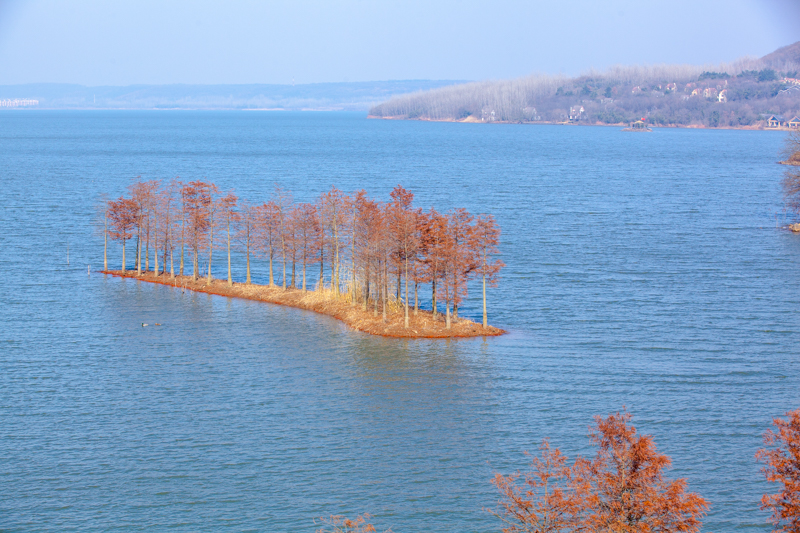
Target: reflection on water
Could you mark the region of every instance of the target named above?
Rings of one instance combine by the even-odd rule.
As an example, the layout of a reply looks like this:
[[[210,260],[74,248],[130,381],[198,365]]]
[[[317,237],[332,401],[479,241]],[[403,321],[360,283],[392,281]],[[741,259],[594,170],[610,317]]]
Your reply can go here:
[[[547,437],[571,457],[591,453],[585,433],[594,416],[628,406],[637,425],[674,459],[674,476],[683,476],[713,504],[706,530],[764,531],[764,515],[756,509],[766,486],[752,457],[771,418],[800,404],[798,237],[774,229],[781,169],[773,162],[783,138],[768,132],[658,130],[647,136],[623,136],[614,129],[466,125],[370,121],[348,114],[138,113],[41,113],[2,114],[0,134],[4,184],[0,268],[9,289],[0,299],[0,524],[9,531],[131,529],[313,531],[313,516],[369,511],[379,525],[399,531],[498,531],[498,523],[482,510],[496,500],[488,481],[494,471],[510,472],[528,463],[522,454]],[[501,338],[441,341],[376,338],[349,330],[338,321],[309,312],[86,273],[87,264],[100,268],[102,248],[88,225],[99,192],[121,193],[132,175],[206,177],[253,200],[265,199],[276,181],[304,201],[335,184],[344,191],[363,188],[380,197],[399,182],[417,193],[418,205],[496,213],[503,230],[504,280],[490,295],[490,321],[511,331]],[[480,316],[480,292],[474,291],[462,309],[467,316]],[[256,262],[253,281],[264,281],[266,265]]]

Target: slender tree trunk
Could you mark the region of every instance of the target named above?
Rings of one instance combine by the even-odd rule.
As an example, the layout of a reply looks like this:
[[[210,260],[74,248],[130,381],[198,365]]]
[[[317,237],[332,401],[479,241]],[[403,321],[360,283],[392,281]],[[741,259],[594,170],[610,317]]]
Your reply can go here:
[[[287,288],[286,269],[286,254],[284,237],[282,235],[281,240],[282,262],[282,272],[283,270],[282,279],[282,287],[284,290]]]
[[[418,301],[418,291],[419,283],[415,281],[414,290],[415,301],[414,310],[415,317],[418,313],[419,308]]]
[[[104,271],[108,271],[108,257],[107,253],[108,243],[108,239],[107,218],[105,219],[104,240]]]
[[[150,238],[149,233],[149,229],[145,234],[145,266],[144,271],[147,272],[149,271],[149,242]]]
[[[158,227],[157,218],[155,218],[154,243],[154,272],[157,277],[159,273],[158,252],[159,252],[158,245]]]
[[[193,250],[193,281],[197,281],[199,274],[198,248],[196,244]]]
[[[409,328],[409,304],[408,306],[409,298],[409,292],[408,269],[408,257],[406,252],[405,263],[405,291],[404,314],[404,324],[405,328]]]
[[[383,279],[384,277],[383,298],[383,321],[386,322],[387,318],[388,291],[388,268],[384,260],[384,274]]]
[[[324,245],[321,246],[320,253],[320,263],[319,286],[319,290],[322,291],[324,284]]]
[[[122,273],[126,272],[126,253],[125,255],[126,249],[126,242],[124,238],[123,240],[122,253]]]
[[[184,275],[184,220],[182,220],[181,225],[181,245],[180,256],[179,275],[182,276]]]
[[[293,251],[292,258],[292,267],[290,285],[291,289],[296,287],[296,259],[295,254]]]
[[[246,282],[248,285],[251,284],[251,278],[250,255],[250,248],[249,235],[246,238],[246,267],[247,271],[246,276]]]
[[[486,294],[486,278],[485,271],[482,277],[483,305],[483,326],[485,329],[488,325],[487,317]]]
[[[269,248],[269,284],[270,286],[274,286],[273,268],[273,257],[274,253],[271,245]]]
[[[230,220],[228,220],[227,225],[227,249],[228,271],[228,285],[232,287],[233,281],[232,283],[231,262],[231,257],[230,234]]]
[[[171,249],[169,250],[170,264],[170,275],[173,280],[175,278],[174,263],[173,250]]]
[[[210,228],[209,245],[209,259],[207,277],[207,283],[210,284],[212,280],[211,273],[212,265],[213,243],[213,220]]]
[[[136,247],[137,253],[136,265],[137,269],[137,275],[141,275],[142,270],[141,269],[142,264],[141,261],[141,242],[140,237],[141,236],[137,235],[137,249]]]
[[[306,292],[306,271],[307,255],[304,246],[303,256],[302,277],[302,288],[303,292]]]
[[[446,309],[446,329],[450,329],[451,327],[451,321],[450,308],[449,301],[447,300],[445,301]]]
[[[436,319],[437,315],[437,310],[436,287],[436,273],[434,270],[432,277],[432,310],[433,318]]]
[[[364,265],[364,312],[366,312],[369,307],[369,260]]]

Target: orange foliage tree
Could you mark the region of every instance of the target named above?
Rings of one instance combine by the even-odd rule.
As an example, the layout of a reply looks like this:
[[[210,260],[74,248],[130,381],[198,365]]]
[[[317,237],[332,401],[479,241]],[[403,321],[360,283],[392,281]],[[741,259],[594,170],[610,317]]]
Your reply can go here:
[[[777,418],[773,420],[775,430],[768,430],[764,435],[764,443],[772,448],[761,448],[756,455],[758,460],[766,463],[762,471],[768,481],[782,484],[782,490],[776,494],[765,494],[761,501],[761,508],[772,512],[769,520],[775,527],[774,532],[793,533],[800,533],[800,409],[786,413],[786,419]]]
[[[577,461],[577,476],[582,492],[586,493],[587,510],[586,523],[592,530],[625,533],[699,532],[701,520],[708,508],[707,501],[695,493],[686,493],[686,479],[668,480],[664,478],[664,471],[672,463],[669,457],[657,451],[653,438],[648,435],[640,435],[630,423],[632,417],[628,412],[611,414],[608,418],[595,417],[596,422],[590,433],[591,440],[599,448],[596,458],[591,462]]]
[[[200,277],[200,261],[207,259],[206,283],[212,283],[213,250],[225,248],[227,256],[227,283],[233,286],[232,247],[241,250],[246,261],[246,284],[251,282],[251,253],[255,251],[268,260],[270,286],[275,287],[274,259],[280,255],[282,275],[281,285],[286,290],[298,288],[297,263],[302,265],[302,290],[306,290],[307,266],[319,262],[318,288],[327,289],[329,297],[346,299],[352,306],[361,305],[365,311],[371,306],[376,317],[381,307],[385,321],[389,311],[403,311],[405,328],[411,328],[409,310],[414,297],[414,316],[418,314],[420,285],[430,284],[433,318],[438,319],[439,308],[443,303],[446,327],[458,319],[459,305],[467,295],[468,281],[478,279],[483,285],[483,314],[486,327],[486,285],[495,286],[502,263],[494,258],[499,252],[499,227],[491,215],[474,217],[464,209],[456,209],[442,215],[432,209],[424,213],[413,205],[414,193],[398,185],[390,193],[388,202],[373,201],[363,189],[351,195],[333,187],[311,203],[295,203],[290,192],[276,187],[271,199],[257,206],[237,197],[233,191],[221,193],[213,183],[201,181],[182,182],[177,178],[164,185],[157,180],[145,181],[138,178],[128,189],[129,198],[123,197],[127,211],[123,212],[121,204],[107,203],[108,221],[116,228],[126,228],[113,233],[104,229],[104,234],[124,242],[137,237],[136,273],[149,272],[150,250],[154,250],[153,260],[155,275],[159,275],[159,257],[166,276],[168,260],[174,278],[173,251],[180,247],[179,275],[184,276],[185,254],[187,247],[192,257],[192,279]],[[122,225],[123,214],[131,220]],[[287,268],[291,261],[291,278]]]
[[[316,533],[372,533],[376,532],[376,528],[367,522],[372,517],[368,514],[359,515],[356,519],[349,519],[341,515],[333,515],[328,518],[320,518],[319,520],[322,525],[333,527],[329,530],[322,528],[318,529]],[[388,530],[384,533],[391,533],[391,530]]]
[[[541,457],[533,457],[530,471],[523,474],[519,472],[508,476],[496,474],[492,482],[501,494],[501,499],[496,510],[488,510],[505,522],[504,533],[555,533],[579,530],[583,502],[575,486],[572,469],[566,465],[567,458],[557,449],[552,450],[549,443],[546,439],[540,446]],[[523,485],[517,484],[522,477]]]
[[[520,474],[508,476],[497,475],[492,482],[502,494],[498,510],[493,512],[506,522],[505,532],[529,532],[533,533],[578,532],[650,533],[697,532],[708,507],[706,500],[694,493],[687,493],[685,479],[667,480],[663,472],[670,464],[670,458],[657,451],[652,436],[638,434],[630,423],[631,415],[625,411],[605,418],[597,417],[590,433],[591,440],[599,448],[593,461],[578,458],[570,468],[566,464],[566,459],[558,450],[552,451],[546,441],[542,446],[542,457],[534,459],[531,472],[525,474],[525,485],[516,485]]]

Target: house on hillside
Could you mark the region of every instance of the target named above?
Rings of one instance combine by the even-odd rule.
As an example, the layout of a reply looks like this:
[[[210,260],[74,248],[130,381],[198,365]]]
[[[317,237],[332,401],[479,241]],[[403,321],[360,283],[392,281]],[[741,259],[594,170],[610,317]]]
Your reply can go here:
[[[702,93],[702,89],[696,88],[691,92],[691,96],[700,96]]]
[[[707,98],[708,99],[716,98],[717,96],[717,91],[716,89],[711,87],[706,87],[708,88],[703,89],[703,97]]]
[[[574,122],[580,120],[581,117],[585,110],[583,106],[571,106],[569,113],[569,120]]]
[[[777,128],[783,125],[785,121],[783,117],[779,115],[769,115],[767,119],[767,127],[773,128]]]
[[[800,119],[797,115],[787,122],[788,127],[794,129],[800,129]]]
[[[723,89],[718,95],[718,102],[723,103],[727,102],[727,89]]]

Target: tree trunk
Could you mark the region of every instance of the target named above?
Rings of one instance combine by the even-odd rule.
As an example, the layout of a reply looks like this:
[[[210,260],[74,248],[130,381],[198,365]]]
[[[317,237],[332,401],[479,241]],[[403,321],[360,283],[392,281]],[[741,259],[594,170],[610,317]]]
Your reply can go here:
[[[155,220],[154,250],[154,272],[157,277],[158,275],[159,268],[158,257],[158,244],[157,221],[157,217]]]
[[[197,281],[199,274],[198,249],[196,245],[193,250],[193,281]]]
[[[170,249],[169,253],[170,259],[170,275],[173,280],[175,278],[173,254],[173,250]]]
[[[303,292],[306,292],[306,265],[307,259],[304,251],[303,259],[302,276],[302,288]]]
[[[415,281],[415,286],[414,290],[415,302],[414,311],[415,317],[418,313],[419,308],[418,301],[418,291],[419,283]]]
[[[213,243],[213,221],[210,229],[209,246],[209,258],[207,278],[207,284],[210,284],[212,280],[211,273],[212,265]]]
[[[273,249],[270,245],[269,252],[269,284],[270,286],[274,286],[273,268],[273,256],[274,254]]]
[[[324,244],[320,250],[320,265],[319,286],[319,290],[322,291],[324,284]]]
[[[409,300],[409,293],[408,270],[408,260],[406,252],[405,265],[405,291],[404,314],[404,324],[405,328],[409,328],[409,308],[408,304]]]
[[[249,237],[247,237],[246,242],[246,271],[247,269],[246,278],[246,282],[248,285],[251,284],[251,275],[250,258],[250,254]]]
[[[285,244],[283,236],[281,237],[282,259],[282,269],[283,273],[282,278],[282,287],[284,290],[287,288],[286,271],[286,257]]]
[[[485,270],[482,279],[483,304],[483,326],[485,329],[488,325],[487,317],[486,294],[486,281]]]
[[[108,257],[107,253],[108,241],[107,218],[106,220],[104,234],[104,271],[108,271]]]
[[[137,248],[136,246],[137,254],[136,263],[137,275],[141,275],[141,243],[140,236],[137,235]]]
[[[436,287],[436,276],[435,271],[432,277],[432,310],[433,318],[436,319],[437,315],[437,310]]]
[[[232,287],[233,281],[232,283],[231,262],[231,258],[230,235],[230,220],[228,220],[227,225],[227,249],[228,271],[228,285]]]
[[[378,264],[375,270],[375,274],[376,282],[375,281],[376,289],[374,299],[374,305],[373,316],[377,317],[378,313],[379,290],[380,284],[380,280],[379,269],[380,265]]]
[[[446,310],[446,329],[450,329],[451,327],[451,321],[450,308],[449,301],[445,300]]]
[[[295,289],[296,285],[296,259],[293,254],[292,261],[292,268],[291,272],[290,287]]]
[[[126,248],[126,243],[125,239],[123,239],[122,260],[122,273],[126,272],[126,254],[125,256]]]
[[[185,220],[182,220],[181,223],[181,251],[180,256],[179,275],[182,276],[184,275],[184,228]],[[185,219],[185,214],[183,218]]]

